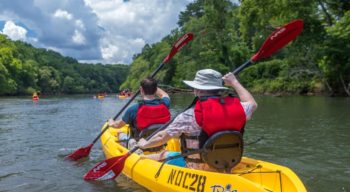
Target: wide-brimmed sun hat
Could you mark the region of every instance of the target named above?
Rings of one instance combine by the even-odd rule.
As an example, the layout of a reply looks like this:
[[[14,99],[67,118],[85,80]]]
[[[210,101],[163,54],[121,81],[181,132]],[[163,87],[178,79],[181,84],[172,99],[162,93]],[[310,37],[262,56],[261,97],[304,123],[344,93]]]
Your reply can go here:
[[[221,73],[211,69],[202,69],[204,70],[200,70],[196,73],[195,78],[193,81],[189,81],[185,80],[183,82],[189,86],[195,89],[202,90],[214,90],[229,89],[225,87],[224,87]]]

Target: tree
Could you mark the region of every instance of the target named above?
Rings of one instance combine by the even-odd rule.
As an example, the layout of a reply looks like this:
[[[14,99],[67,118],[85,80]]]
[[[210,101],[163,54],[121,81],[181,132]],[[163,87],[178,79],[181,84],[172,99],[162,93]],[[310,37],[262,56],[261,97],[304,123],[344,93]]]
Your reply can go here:
[[[51,94],[58,93],[60,90],[60,84],[61,78],[60,80],[59,72],[54,68],[45,66],[39,69],[39,81],[38,83],[40,87],[42,92]]]
[[[333,26],[327,28],[328,37],[326,42],[326,46],[324,50],[324,57],[321,59],[319,64],[328,79],[331,83],[332,90],[334,90],[336,94],[346,94],[350,96],[350,55],[349,57],[350,49],[350,44],[349,46],[350,38],[350,11],[347,11],[343,17]]]

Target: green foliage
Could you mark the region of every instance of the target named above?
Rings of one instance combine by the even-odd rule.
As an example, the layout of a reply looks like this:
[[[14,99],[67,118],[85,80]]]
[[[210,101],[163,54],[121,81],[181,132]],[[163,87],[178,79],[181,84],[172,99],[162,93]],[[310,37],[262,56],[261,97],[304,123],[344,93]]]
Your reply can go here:
[[[136,57],[133,63],[131,64],[129,73],[126,81],[122,84],[121,89],[128,88],[136,90],[140,87],[139,82],[144,78],[151,75],[154,70],[158,67],[169,52],[171,45],[165,40],[161,42],[153,45],[146,45],[143,49],[145,52],[145,54],[142,54]],[[170,62],[166,63],[163,70],[159,72],[156,78],[159,80],[159,83],[165,83],[163,82],[168,79],[166,78],[172,75],[167,72],[174,70],[168,65],[174,65]]]
[[[30,94],[36,91],[40,91],[44,94],[73,93],[89,93],[118,91],[121,84],[125,79],[129,66],[123,65],[80,64],[75,59],[68,57],[64,57],[58,53],[51,50],[39,49],[33,47],[29,44],[18,41],[11,41],[4,35],[0,34],[0,95],[7,95]]]
[[[49,93],[78,93],[104,91],[116,91],[120,88],[138,89],[140,80],[150,75],[159,65],[169,52],[173,43],[186,32],[194,32],[195,38],[172,58],[156,76],[161,84],[179,87],[185,87],[182,80],[192,80],[197,70],[211,68],[226,73],[233,70],[252,56],[260,47],[271,32],[282,25],[294,19],[301,18],[304,22],[304,28],[302,34],[294,41],[266,61],[255,65],[241,72],[240,77],[241,82],[250,90],[255,92],[277,94],[281,93],[292,94],[305,94],[329,91],[333,93],[343,95],[350,94],[350,5],[349,1],[315,0],[243,0],[237,5],[228,0],[197,0],[188,4],[185,10],[180,13],[178,22],[179,28],[174,29],[158,43],[145,45],[141,53],[133,55],[133,62],[130,67],[122,65],[101,65],[79,64],[74,58],[64,57],[53,51],[42,49],[36,49],[26,43],[9,41],[5,36],[0,34],[0,95],[9,94],[19,94],[34,89]]]
[[[41,88],[42,86],[42,90],[40,90],[44,93],[52,94],[57,93],[59,92],[61,79],[60,80],[59,72],[54,68],[50,66],[45,66],[39,69],[39,81],[38,83]]]
[[[203,6],[204,0],[198,0],[194,2],[187,5],[187,9],[184,11],[180,13],[179,18],[178,24],[180,27],[184,25],[191,17],[198,18],[202,17],[204,15],[204,11]]]
[[[0,86],[0,95],[7,94],[15,94],[18,86],[15,80],[16,70],[16,66],[20,67],[18,60],[14,60],[13,56],[15,47],[14,47],[13,43],[9,40],[8,40],[6,36],[0,34]]]
[[[324,57],[320,58],[319,65],[325,75],[327,79],[335,90],[333,91],[343,94],[350,90],[350,43],[350,11],[347,11],[344,16],[336,24],[332,26],[327,28],[328,39],[325,42],[324,53]]]
[[[35,89],[32,87],[27,87],[25,91],[25,94],[30,95],[31,95],[36,92],[37,89]]]
[[[140,80],[145,76],[150,74],[155,68],[154,64],[169,51],[170,46],[158,46],[165,42],[170,45],[183,34],[188,31],[195,33],[195,39],[178,53],[157,76],[163,84],[180,87],[184,87],[183,80],[192,80],[197,70],[208,68],[212,68],[224,73],[231,71],[252,56],[260,47],[268,35],[278,27],[294,19],[301,18],[304,22],[304,28],[302,33],[299,37],[276,54],[266,62],[262,62],[243,71],[240,75],[242,83],[254,92],[266,93],[308,94],[314,92],[321,92],[332,90],[344,95],[343,89],[350,91],[349,52],[349,19],[348,12],[350,5],[347,1],[313,0],[284,1],[270,0],[242,0],[238,6],[226,0],[198,0],[189,4],[184,12],[180,13],[178,24],[180,28],[174,29],[171,34],[164,38],[161,42],[154,45],[146,45],[141,53],[136,56],[127,79],[123,86],[136,89]]]

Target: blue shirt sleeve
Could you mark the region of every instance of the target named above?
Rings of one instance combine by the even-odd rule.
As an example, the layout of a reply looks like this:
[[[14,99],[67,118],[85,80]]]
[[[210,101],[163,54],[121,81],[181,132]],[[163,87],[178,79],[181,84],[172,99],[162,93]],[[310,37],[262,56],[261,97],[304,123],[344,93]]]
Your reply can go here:
[[[131,106],[127,109],[122,118],[123,121],[128,124],[132,124],[135,119],[136,119],[136,115],[138,108],[138,104],[135,104]]]
[[[162,103],[163,101],[165,105],[169,108],[170,106],[170,98],[168,97],[163,97],[162,99],[161,97]]]

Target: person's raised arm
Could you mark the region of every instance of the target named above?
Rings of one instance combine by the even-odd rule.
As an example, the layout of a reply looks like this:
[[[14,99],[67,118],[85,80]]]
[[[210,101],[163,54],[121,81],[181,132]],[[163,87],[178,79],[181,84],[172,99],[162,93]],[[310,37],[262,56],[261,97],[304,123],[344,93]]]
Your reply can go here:
[[[169,96],[165,91],[158,87],[156,93],[155,93],[159,98],[168,97],[169,99]]]
[[[243,102],[247,102],[251,104],[252,105],[252,109],[253,111],[257,108],[257,104],[254,98],[247,89],[244,88],[236,78],[234,74],[230,72],[231,73],[227,73],[223,78],[225,85],[233,87],[237,93],[242,103]]]

